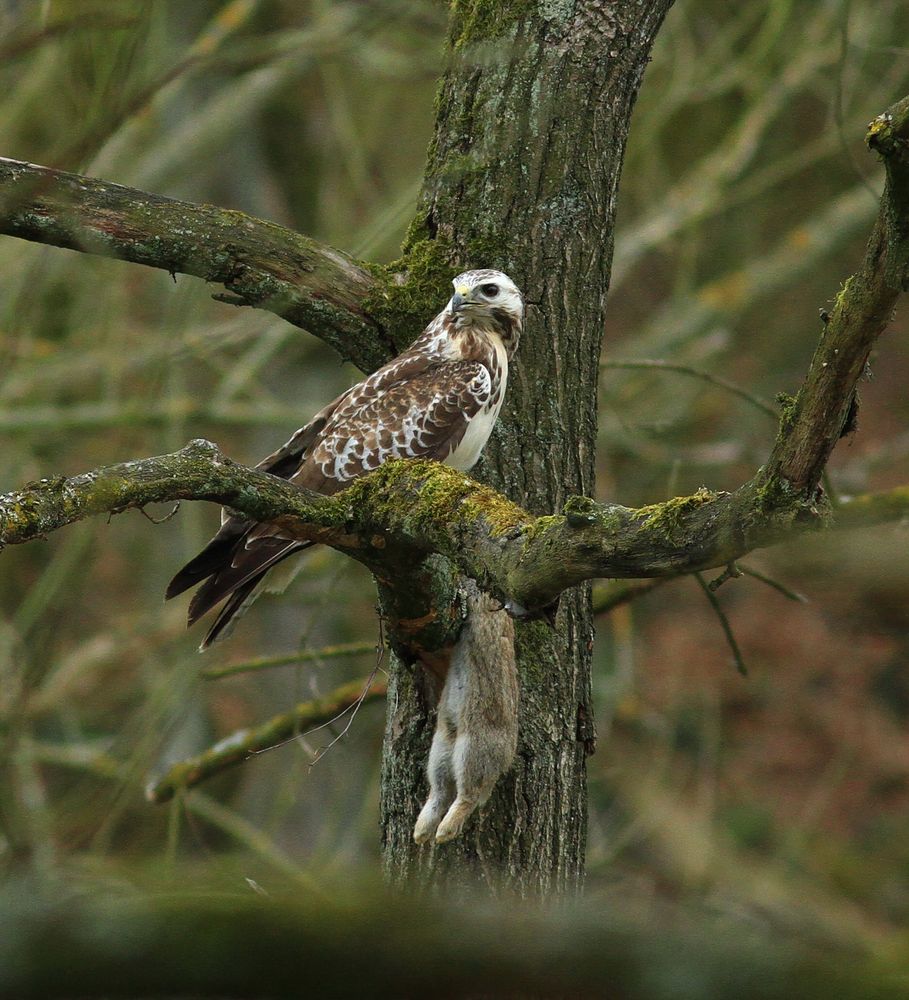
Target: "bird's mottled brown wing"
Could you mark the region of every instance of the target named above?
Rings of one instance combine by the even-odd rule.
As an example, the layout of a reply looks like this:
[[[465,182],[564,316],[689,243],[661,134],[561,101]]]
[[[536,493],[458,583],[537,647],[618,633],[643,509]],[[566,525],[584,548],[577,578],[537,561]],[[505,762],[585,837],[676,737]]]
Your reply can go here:
[[[437,362],[409,379],[369,392],[368,382],[337,407],[292,480],[296,484],[328,493],[335,492],[357,477],[375,469],[391,458],[427,458],[443,461],[458,447],[471,421],[489,402],[492,390],[491,376],[487,367],[476,361]]]
[[[492,390],[489,370],[479,362],[461,361],[429,365],[408,364],[401,373],[410,376],[399,382],[390,377],[368,379],[332,403],[257,467],[284,477],[302,487],[330,494],[393,457],[422,457],[444,461],[462,439],[471,419],[487,404]],[[201,645],[203,649],[215,641],[253,596],[266,573],[278,563],[309,545],[279,536],[269,524],[257,525],[227,514],[219,532],[208,546],[174,578],[167,590],[168,598],[204,580],[189,605],[190,624],[227,598]]]
[[[256,465],[258,469],[283,478],[289,479],[298,471],[305,455],[324,428],[331,411],[344,397],[342,396],[324,409],[305,426],[297,430],[287,442]]]

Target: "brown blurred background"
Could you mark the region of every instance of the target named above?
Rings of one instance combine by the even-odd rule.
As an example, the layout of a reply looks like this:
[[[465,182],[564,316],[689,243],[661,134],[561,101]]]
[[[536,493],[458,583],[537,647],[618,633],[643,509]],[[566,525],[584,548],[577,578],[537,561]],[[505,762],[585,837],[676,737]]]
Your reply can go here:
[[[594,674],[601,743],[591,762],[590,893],[641,920],[663,913],[710,913],[839,942],[880,943],[909,919],[909,554],[902,525],[798,541],[743,561],[808,600],[800,603],[752,576],[728,582],[717,592],[750,673],[739,677],[719,621],[694,579],[678,579],[599,619]],[[909,11],[903,2],[678,0],[660,35],[637,106],[622,184],[602,377],[599,496],[634,506],[706,487],[733,489],[767,456],[776,425],[756,404],[696,376],[703,371],[732,380],[760,401],[797,388],[821,329],[819,315],[857,263],[874,215],[883,171],[861,144],[866,123],[909,90]],[[325,881],[376,871],[382,703],[365,706],[342,740],[313,764],[344,723],[263,754],[167,807],[147,804],[143,787],[170,762],[371,670],[374,652],[205,681],[199,669],[377,638],[374,589],[363,569],[326,550],[310,556],[284,596],[262,598],[228,641],[199,657],[200,631],[184,631],[185,600],[162,604],[165,582],[213,531],[216,509],[188,504],[158,527],[136,513],[81,524],[0,557],[0,720],[11,779],[2,794],[27,835],[29,864],[43,873],[88,881],[155,882],[190,868],[232,888],[246,878],[267,889],[291,878]],[[395,257],[418,194],[446,28],[443,5],[395,0],[341,3],[270,0],[0,3],[0,154],[82,172],[171,196],[234,207],[298,229],[356,255],[385,262]],[[359,374],[318,341],[271,315],[215,303],[202,281],[3,238],[0,247],[0,487],[174,449],[196,436],[212,438],[238,461],[257,461]],[[863,388],[859,433],[840,445],[829,472],[833,491],[845,495],[909,482],[909,354],[903,313],[883,339]],[[611,367],[633,359],[662,359],[688,372]]]

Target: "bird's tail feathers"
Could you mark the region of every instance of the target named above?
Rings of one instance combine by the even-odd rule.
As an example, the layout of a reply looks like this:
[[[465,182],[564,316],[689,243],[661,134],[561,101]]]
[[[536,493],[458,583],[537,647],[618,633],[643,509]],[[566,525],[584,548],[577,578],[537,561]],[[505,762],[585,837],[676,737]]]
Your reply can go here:
[[[211,575],[194,594],[188,609],[188,622],[190,626],[219,603],[253,580],[257,582],[265,573],[280,561],[312,544],[275,538],[262,538],[250,549],[241,548],[234,555],[233,560],[229,561]]]
[[[225,565],[230,566],[233,553],[240,541],[245,538],[252,526],[249,522],[234,522],[227,522],[197,555],[179,570],[169,583],[165,591],[165,600],[169,600],[219,572]]]
[[[232,633],[236,623],[256,599],[259,586],[266,575],[267,570],[260,573],[233,591],[229,598],[219,611],[213,623],[199,646],[199,650],[203,651],[218,641],[226,638]]]
[[[229,596],[199,647],[201,651],[231,634],[235,625],[262,592],[276,592],[274,586],[262,587],[263,582],[274,566],[292,555],[312,546],[311,542],[288,542],[274,538],[273,542],[284,542],[283,547],[273,552],[263,561],[256,561],[255,567],[250,567],[240,581],[228,584],[217,576],[212,578],[194,597],[190,605],[188,621],[190,625],[225,596],[225,591]],[[211,593],[194,610],[194,605],[206,587],[224,582],[224,586],[212,587]],[[278,593],[288,585],[297,570],[284,576],[283,587],[276,588]],[[241,566],[235,567],[231,566],[229,572],[242,568],[243,561],[241,556]],[[261,545],[249,551],[253,555],[263,555],[256,552]],[[204,605],[205,610],[197,610]]]

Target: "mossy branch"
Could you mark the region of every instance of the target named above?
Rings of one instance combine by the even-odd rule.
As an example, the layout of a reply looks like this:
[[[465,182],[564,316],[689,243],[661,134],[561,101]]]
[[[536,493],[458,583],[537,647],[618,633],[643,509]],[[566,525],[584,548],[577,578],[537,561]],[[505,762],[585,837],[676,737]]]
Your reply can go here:
[[[519,613],[545,608],[566,588],[592,578],[670,577],[723,565],[749,551],[831,523],[824,508],[779,491],[771,501],[762,475],[732,494],[706,491],[637,509],[572,497],[560,513],[536,518],[491,489],[446,466],[434,462],[401,460],[389,463],[332,497],[298,489],[284,480],[231,462],[212,443],[197,439],[175,454],[124,463],[77,476],[41,480],[0,498],[0,546],[28,542],[82,518],[183,499],[207,500],[225,505],[256,520],[278,523],[294,537],[321,542],[348,554],[377,573],[387,588],[406,587],[427,556],[440,553]],[[890,506],[885,499],[854,498],[837,514],[848,527],[865,523],[858,511],[867,509],[870,523],[903,515],[905,489],[896,491]]]
[[[864,371],[872,347],[889,322],[899,294],[909,288],[909,96],[872,121],[865,137],[869,147],[880,154],[886,169],[886,182],[877,217],[860,269],[845,282],[830,313],[804,383],[785,416],[783,427],[767,467],[767,476],[799,494],[808,496],[817,486],[824,468],[840,436],[852,430],[855,388]]]
[[[91,177],[0,157],[0,233],[34,242],[145,265],[223,285],[228,293],[212,296],[220,301],[268,310],[315,335],[363,370],[372,371],[410,343],[450,293],[450,280],[457,270],[491,258],[488,244],[467,245],[460,252],[438,234],[430,240],[412,229],[401,258],[386,265],[354,260],[342,252],[279,225],[238,211],[177,200]]]
[[[371,679],[357,680],[341,686],[324,697],[300,703],[288,712],[277,715],[267,722],[255,727],[235,732],[198,756],[179,762],[147,787],[146,794],[150,801],[160,803],[168,801],[179,791],[184,791],[225,770],[243,762],[253,755],[277,746],[316,727],[324,726],[358,705],[384,697],[388,688],[384,676]]]

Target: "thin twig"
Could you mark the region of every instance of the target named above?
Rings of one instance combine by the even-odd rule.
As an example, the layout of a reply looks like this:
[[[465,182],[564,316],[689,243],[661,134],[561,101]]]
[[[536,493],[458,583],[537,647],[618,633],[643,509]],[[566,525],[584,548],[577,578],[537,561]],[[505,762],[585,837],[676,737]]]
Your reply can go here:
[[[313,758],[310,763],[311,767],[347,733],[374,680],[378,667],[375,667],[362,685],[360,694],[356,700],[340,709],[335,715],[324,720],[304,731],[295,731],[281,742],[255,750],[251,751],[251,756],[257,756],[280,748],[290,743],[299,741],[306,751],[312,753]],[[349,713],[351,714],[343,730],[331,742],[328,746],[317,748],[313,753],[306,743],[306,738],[337,723]]]
[[[735,562],[730,561],[719,576],[709,582],[708,586],[711,592],[715,592],[726,582],[731,579],[737,579],[741,577],[742,573]]]
[[[210,777],[244,761],[256,753],[286,741],[309,727],[327,723],[355,705],[385,697],[388,682],[383,678],[374,680],[364,689],[364,681],[358,680],[341,686],[325,697],[301,703],[289,712],[280,714],[258,727],[236,732],[201,754],[174,765],[160,778],[150,783],[146,791],[148,799],[157,803],[167,802],[178,790],[193,787]]]
[[[296,652],[251,660],[225,666],[204,668],[200,673],[206,680],[214,680],[238,674],[259,671],[281,666],[364,655],[376,650],[376,642],[356,642],[330,646],[311,650],[300,650]]]
[[[669,578],[652,578],[642,580],[614,581],[603,587],[596,590],[593,595],[592,612],[595,616],[605,614],[648,593],[669,582]]]
[[[804,595],[790,588],[776,580],[752,568],[739,563],[739,568],[744,574],[757,580],[776,590],[784,596],[793,601],[800,603],[809,603],[809,599]]]
[[[708,600],[720,623],[734,659],[737,670],[743,676],[748,676],[748,671],[728,618],[720,605],[718,599],[700,572],[693,574]]]
[[[170,512],[159,518],[156,518],[146,512],[143,506],[138,508],[139,512],[153,524],[158,525],[162,524],[172,519],[178,512],[181,506],[181,501],[177,501]]]
[[[601,367],[609,369],[627,369],[662,370],[696,378],[718,387],[745,400],[775,421],[779,418],[778,410],[767,401],[725,378],[691,366],[657,359],[637,359],[635,360],[612,360],[603,362]]]
[[[372,671],[364,685],[360,696],[353,706],[346,724],[340,733],[326,746],[318,748],[314,757],[310,764],[310,768],[314,766],[348,733],[370,689],[381,666],[385,648],[380,647],[377,651],[377,659]],[[313,730],[301,735],[305,737],[312,734]],[[329,726],[331,723],[324,724]]]

